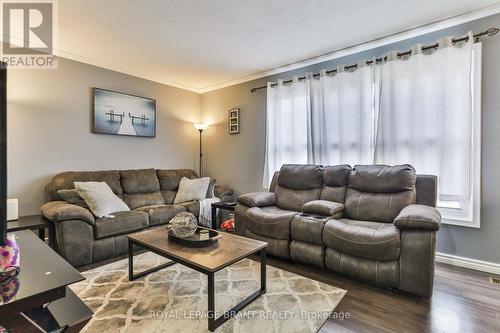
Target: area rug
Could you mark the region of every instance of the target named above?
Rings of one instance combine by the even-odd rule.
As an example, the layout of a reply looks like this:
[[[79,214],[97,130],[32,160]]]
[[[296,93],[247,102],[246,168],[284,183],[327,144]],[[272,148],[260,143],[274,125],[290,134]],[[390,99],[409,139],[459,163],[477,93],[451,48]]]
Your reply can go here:
[[[207,307],[207,280],[206,276],[182,265],[176,264],[131,282],[128,281],[127,272],[128,264],[126,259],[83,272],[86,280],[71,287],[95,313],[93,318],[85,328],[83,332],[170,332],[209,332],[206,315]],[[267,292],[251,303],[234,318],[217,328],[216,332],[263,332],[317,332],[345,294],[344,290],[267,265]],[[245,259],[215,274],[216,294],[216,310],[219,314],[230,308],[259,288],[260,280],[260,263],[249,259]],[[134,269],[138,272],[168,261],[152,253],[143,253],[135,257]]]

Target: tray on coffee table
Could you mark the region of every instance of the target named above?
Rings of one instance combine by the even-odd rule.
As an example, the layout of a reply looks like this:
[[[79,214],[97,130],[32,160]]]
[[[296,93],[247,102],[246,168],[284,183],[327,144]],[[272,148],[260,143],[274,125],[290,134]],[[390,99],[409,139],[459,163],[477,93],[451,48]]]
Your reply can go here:
[[[220,233],[214,230],[203,228],[198,227],[194,235],[189,237],[179,237],[175,235],[169,230],[168,235],[169,240],[179,243],[188,247],[206,247],[211,245],[223,236]],[[203,238],[201,231],[206,229],[208,232],[208,238]]]

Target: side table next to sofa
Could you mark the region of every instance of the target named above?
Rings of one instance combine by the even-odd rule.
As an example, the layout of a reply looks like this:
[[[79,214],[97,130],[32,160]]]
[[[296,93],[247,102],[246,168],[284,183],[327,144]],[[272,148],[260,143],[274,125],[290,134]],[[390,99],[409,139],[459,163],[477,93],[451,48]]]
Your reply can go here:
[[[48,229],[48,242],[49,246],[53,247],[54,235],[54,225],[49,221],[41,214],[33,215],[19,217],[17,220],[9,221],[7,223],[7,232],[13,232],[25,230],[30,230],[36,233],[35,231],[38,231],[38,235],[41,240],[45,242],[46,240],[46,234],[45,229]]]
[[[219,224],[217,220],[217,209],[225,210],[229,211],[234,212],[235,208],[237,204],[236,202],[218,202],[216,203],[212,203],[211,206],[212,225],[211,228],[213,229],[217,229],[219,228]]]

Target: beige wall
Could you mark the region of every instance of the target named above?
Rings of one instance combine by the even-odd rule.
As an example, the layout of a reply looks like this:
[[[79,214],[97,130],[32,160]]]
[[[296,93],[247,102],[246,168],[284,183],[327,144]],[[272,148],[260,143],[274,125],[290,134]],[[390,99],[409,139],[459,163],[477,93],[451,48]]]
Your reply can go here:
[[[265,149],[265,112],[266,94],[265,89],[255,93],[250,92],[250,88],[264,85],[268,81],[274,81],[278,78],[288,79],[294,74],[300,74],[334,68],[339,64],[353,64],[360,60],[379,56],[390,50],[406,50],[410,46],[417,43],[429,44],[446,35],[460,36],[471,30],[476,33],[498,25],[500,15],[496,15],[437,32],[414,38],[357,54],[289,72],[276,75],[203,94],[201,102],[203,120],[214,125],[207,130],[206,171],[221,183],[230,186],[240,193],[260,190],[262,179]],[[497,247],[500,237],[500,178],[498,174],[500,167],[499,145],[500,139],[500,114],[499,110],[500,100],[500,64],[497,59],[500,52],[500,36],[486,40],[483,44],[483,58],[482,111],[483,115],[482,180],[481,228],[477,229],[444,225],[439,233],[437,246],[439,252],[470,258],[500,263],[500,252]],[[227,130],[227,110],[236,107],[241,108],[241,134],[230,136]]]
[[[176,88],[69,60],[60,59],[58,70],[8,70],[8,197],[19,199],[21,215],[38,213],[44,197],[44,185],[58,172],[72,170],[120,169],[150,167],[161,168],[197,168],[198,134],[191,124],[200,120],[200,95]],[[98,87],[157,99],[157,138],[140,138],[91,134],[91,87]]]
[[[202,112],[202,121],[212,125],[203,133],[205,145],[204,151],[205,161],[205,169],[207,174],[217,179],[218,183],[233,188],[238,194],[262,190],[262,175],[265,151],[265,122],[266,94],[265,89],[255,94],[250,94],[250,87],[264,83],[258,83],[254,81],[203,94],[201,98]],[[233,108],[240,108],[240,133],[231,135],[228,132],[228,110]]]

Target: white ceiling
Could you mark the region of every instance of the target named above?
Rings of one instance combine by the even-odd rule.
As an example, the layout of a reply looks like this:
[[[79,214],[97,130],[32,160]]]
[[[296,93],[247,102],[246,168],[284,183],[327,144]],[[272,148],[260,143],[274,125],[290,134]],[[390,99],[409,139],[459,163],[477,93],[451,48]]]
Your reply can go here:
[[[349,46],[368,41],[465,13],[500,2],[495,0],[286,0],[63,0],[59,0],[59,54],[65,57],[199,92],[208,91],[222,86],[256,77],[256,75],[279,67],[326,54]]]

